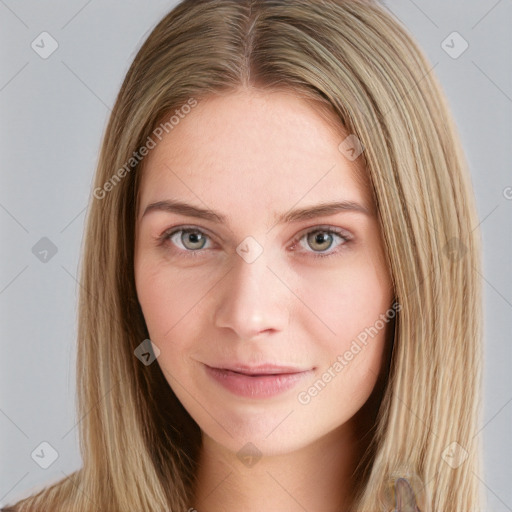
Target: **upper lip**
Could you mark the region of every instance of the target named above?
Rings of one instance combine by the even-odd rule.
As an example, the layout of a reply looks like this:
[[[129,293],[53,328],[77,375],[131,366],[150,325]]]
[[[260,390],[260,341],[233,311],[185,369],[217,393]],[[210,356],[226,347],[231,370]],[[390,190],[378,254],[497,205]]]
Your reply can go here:
[[[226,364],[214,365],[216,366],[206,365],[214,368],[224,370],[229,370],[238,373],[250,375],[267,375],[280,374],[301,373],[309,370],[312,368],[301,368],[290,366],[275,365],[271,364],[266,364],[255,366],[251,366],[240,364]]]

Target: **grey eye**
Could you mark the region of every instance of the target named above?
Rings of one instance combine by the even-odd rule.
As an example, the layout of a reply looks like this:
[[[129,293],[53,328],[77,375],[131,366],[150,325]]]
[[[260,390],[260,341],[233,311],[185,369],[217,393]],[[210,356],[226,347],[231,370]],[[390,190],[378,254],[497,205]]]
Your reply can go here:
[[[307,242],[309,247],[315,251],[322,251],[328,249],[332,246],[333,242],[333,234],[326,231],[315,231],[307,234]]]
[[[182,230],[176,234],[181,233],[180,238],[181,242],[185,248],[191,250],[195,250],[204,248],[207,239],[205,235],[199,231],[191,230]]]

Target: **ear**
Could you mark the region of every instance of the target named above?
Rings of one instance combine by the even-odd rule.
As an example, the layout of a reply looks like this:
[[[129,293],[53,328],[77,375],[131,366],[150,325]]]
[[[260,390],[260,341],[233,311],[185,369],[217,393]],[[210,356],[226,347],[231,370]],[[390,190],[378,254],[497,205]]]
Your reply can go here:
[[[396,503],[394,512],[421,512],[417,505],[415,495],[413,490],[411,486],[407,480],[403,478],[399,478],[395,483],[395,497]]]

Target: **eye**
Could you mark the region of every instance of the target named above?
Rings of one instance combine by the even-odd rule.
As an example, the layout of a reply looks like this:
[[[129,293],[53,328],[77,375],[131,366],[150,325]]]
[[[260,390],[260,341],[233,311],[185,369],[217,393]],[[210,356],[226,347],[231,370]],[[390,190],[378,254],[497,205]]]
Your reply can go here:
[[[200,251],[202,249],[208,249],[207,243],[210,239],[206,234],[197,228],[181,228],[164,232],[160,238],[161,244],[169,241],[180,249],[185,252],[192,253]]]
[[[313,257],[325,257],[337,254],[353,237],[344,231],[337,228],[319,226],[314,229],[301,234],[295,238],[290,249],[295,251],[299,244],[304,250],[304,252]],[[205,251],[212,248],[212,242],[210,237],[200,229],[193,227],[182,227],[178,228],[172,228],[164,232],[159,238],[159,243],[163,245],[170,242],[173,247],[171,249],[185,256],[198,257]]]
[[[328,228],[318,227],[299,236],[294,242],[292,249],[296,249],[297,243],[305,249],[309,254],[313,253],[313,257],[326,257],[338,253],[344,245],[345,245],[351,240],[351,236],[341,230],[333,228]]]

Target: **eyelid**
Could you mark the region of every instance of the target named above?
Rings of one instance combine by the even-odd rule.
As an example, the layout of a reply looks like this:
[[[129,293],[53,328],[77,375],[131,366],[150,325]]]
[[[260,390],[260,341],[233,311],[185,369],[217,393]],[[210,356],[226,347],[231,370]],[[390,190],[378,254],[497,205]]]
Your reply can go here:
[[[301,239],[304,235],[319,231],[320,232],[324,231],[325,232],[332,232],[338,234],[344,238],[348,240],[352,239],[353,235],[345,229],[338,227],[330,225],[324,224],[315,224],[303,229],[296,235],[294,239]]]

